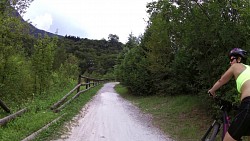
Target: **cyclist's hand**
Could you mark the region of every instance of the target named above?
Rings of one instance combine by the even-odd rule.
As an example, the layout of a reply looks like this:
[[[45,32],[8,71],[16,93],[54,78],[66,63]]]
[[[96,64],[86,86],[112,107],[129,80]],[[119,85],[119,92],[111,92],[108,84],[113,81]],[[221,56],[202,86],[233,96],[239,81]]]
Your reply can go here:
[[[215,92],[210,89],[209,91],[208,89],[208,92],[209,96],[213,97],[217,97],[216,96]]]

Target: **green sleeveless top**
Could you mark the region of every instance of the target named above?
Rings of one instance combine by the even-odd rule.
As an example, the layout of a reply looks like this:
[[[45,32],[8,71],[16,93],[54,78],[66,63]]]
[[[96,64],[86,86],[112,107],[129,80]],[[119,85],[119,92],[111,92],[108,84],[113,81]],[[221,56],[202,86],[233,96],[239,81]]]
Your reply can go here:
[[[238,92],[241,93],[241,88],[244,83],[248,80],[250,80],[250,66],[242,64],[247,68],[242,72],[241,73],[236,80],[237,88]]]

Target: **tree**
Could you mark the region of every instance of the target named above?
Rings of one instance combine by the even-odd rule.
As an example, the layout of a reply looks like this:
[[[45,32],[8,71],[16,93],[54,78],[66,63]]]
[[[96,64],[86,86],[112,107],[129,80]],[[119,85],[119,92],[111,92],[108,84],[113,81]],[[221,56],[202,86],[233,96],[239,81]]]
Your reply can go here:
[[[34,75],[35,81],[34,85],[35,93],[41,94],[50,86],[51,82],[52,68],[54,60],[54,51],[56,47],[57,42],[57,38],[49,38],[46,34],[44,38],[40,36],[38,40],[35,44],[34,49],[34,53],[32,57],[32,64]]]
[[[119,42],[119,37],[117,35],[113,34],[109,34],[108,38],[109,42]]]
[[[115,67],[115,73],[116,79],[117,79],[123,83],[124,85],[128,86],[131,91],[134,95],[151,95],[152,89],[150,89],[152,85],[151,76],[150,72],[147,68],[149,64],[144,51],[142,47],[139,44],[138,38],[137,38],[131,33],[129,36],[128,41],[124,46],[123,51],[118,55]]]
[[[31,2],[32,4],[33,0],[5,0],[3,1],[8,1],[8,3],[10,3],[12,7],[14,7],[20,14],[25,13],[25,11],[29,6]]]
[[[30,2],[29,0],[25,2],[20,0],[21,1],[14,1],[16,2],[11,4],[9,0],[2,0],[0,3],[0,58],[1,62],[0,67],[0,89],[1,93],[0,94],[2,99],[9,99],[9,103],[13,102],[17,106],[20,102],[16,99],[22,100],[32,95],[32,81],[29,61],[26,60],[25,55],[25,49],[23,48],[24,40],[27,36],[25,28],[25,24],[23,23],[19,17],[16,17],[16,10],[11,6],[17,6],[21,4],[24,5],[28,4]],[[25,8],[21,6],[17,8],[23,12]]]
[[[173,1],[161,0],[156,2],[152,2],[147,5],[149,17],[148,25],[139,45],[141,49],[141,58],[145,59],[147,66],[145,70],[149,71],[149,75],[141,74],[153,80],[150,81],[157,82],[149,88],[156,90],[155,94],[197,94],[202,93],[220,76],[222,72],[226,70],[227,66],[222,64],[228,64],[226,49],[227,51],[235,47],[240,47],[249,50],[250,48],[249,43],[250,27],[249,19],[250,13],[248,1],[205,1],[202,3],[195,1],[178,1],[178,7],[172,4]],[[125,56],[119,58],[125,58],[120,62],[130,62],[129,59],[133,60],[129,51]],[[136,70],[142,67],[133,63],[133,69]],[[232,91],[228,87],[223,87],[222,92]],[[122,74],[123,70],[118,69],[119,74]],[[143,84],[137,83],[139,88],[139,86],[143,87]],[[128,69],[124,66],[119,68],[122,69]],[[134,84],[126,83],[132,86]]]

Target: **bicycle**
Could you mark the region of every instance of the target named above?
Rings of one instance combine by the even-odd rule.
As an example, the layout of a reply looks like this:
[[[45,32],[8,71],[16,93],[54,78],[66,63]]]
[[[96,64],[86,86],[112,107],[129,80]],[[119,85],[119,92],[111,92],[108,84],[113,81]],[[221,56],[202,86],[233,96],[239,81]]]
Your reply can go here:
[[[230,125],[230,117],[228,116],[228,112],[231,111],[232,107],[233,109],[237,109],[237,107],[232,105],[231,102],[224,100],[218,97],[215,97],[214,100],[215,100],[217,105],[221,107],[220,108],[222,116],[219,118],[215,118],[215,119],[211,125],[208,129],[205,134],[201,139],[201,141],[215,141],[216,138],[218,133],[219,133],[221,126],[222,123],[223,127],[221,139],[223,141],[223,139]],[[242,140],[243,139],[239,140],[242,141]]]

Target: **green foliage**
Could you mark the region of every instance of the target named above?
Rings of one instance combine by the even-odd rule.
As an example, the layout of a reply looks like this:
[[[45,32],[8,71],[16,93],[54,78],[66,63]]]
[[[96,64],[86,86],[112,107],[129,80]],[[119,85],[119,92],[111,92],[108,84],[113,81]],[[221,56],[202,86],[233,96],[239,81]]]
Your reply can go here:
[[[23,42],[23,38],[26,32],[23,30],[25,26],[22,23],[19,18],[12,17],[10,13],[13,13],[13,9],[7,5],[0,15],[0,53],[0,58],[1,62],[0,67],[0,91],[1,91],[0,95],[1,99],[3,99],[7,105],[13,105],[17,106],[20,105],[21,101],[32,95],[32,81],[30,67],[30,62],[25,59],[24,54],[24,49],[22,48]]]
[[[132,92],[136,95],[150,95],[152,90],[150,89],[149,89],[152,82],[150,78],[150,74],[147,67],[148,66],[147,59],[148,58],[144,57],[143,50],[142,48],[137,46],[137,39],[133,37],[135,36],[131,36],[129,37],[129,41],[125,46],[124,51],[120,54],[120,58],[124,57],[120,63],[120,64],[115,67],[115,71],[116,77],[119,80],[125,85],[129,87]]]
[[[52,75],[53,81],[53,85],[59,85],[59,87],[63,87],[67,85],[69,81],[73,81],[77,79],[77,77],[79,74],[79,69],[78,65],[79,63],[79,59],[74,56],[75,55],[69,54],[66,60],[62,63],[58,69],[59,70],[54,71]]]
[[[125,85],[129,86],[132,91],[133,92],[138,95],[146,95],[150,94],[150,89],[148,89],[150,85],[150,74],[149,76],[146,66],[147,68],[147,65],[146,58],[142,58],[140,55],[140,53],[139,48],[136,48],[132,49],[127,53],[121,66],[122,68],[122,73],[121,78],[122,76],[122,82],[126,84]]]
[[[0,74],[2,78],[1,81],[1,88],[0,86],[1,92],[1,97],[4,97],[4,99],[8,99],[9,102],[7,103],[10,104],[17,105],[21,103],[22,99],[24,100],[25,99],[28,97],[32,96],[32,91],[31,93],[32,87],[32,81],[30,67],[23,57],[16,55],[8,58],[4,65],[5,65],[3,69],[1,69],[1,73]],[[12,103],[8,103],[10,102],[12,102]]]
[[[0,2],[0,82],[0,99],[4,101],[10,109],[20,108],[25,103],[31,101],[36,97],[45,98],[52,94],[48,93],[55,88],[68,86],[68,84],[77,80],[79,74],[88,74],[89,77],[94,77],[96,76],[105,78],[114,79],[113,67],[116,63],[117,54],[122,50],[122,43],[119,42],[119,37],[116,35],[110,34],[110,41],[102,40],[96,40],[82,39],[78,37],[70,36],[66,36],[63,38],[60,36],[51,38],[51,34],[46,35],[45,33],[39,32],[42,34],[33,33],[34,27],[30,27],[30,25],[21,18],[20,13],[21,15],[33,0],[25,0],[27,1],[18,0],[12,1],[4,0]]]
[[[137,88],[137,92],[141,93],[140,88],[144,88],[145,84],[152,84],[147,89],[151,94],[166,95],[190,94],[195,95],[200,94],[204,94],[229,66],[228,51],[236,47],[240,47],[250,52],[249,39],[250,32],[249,28],[250,22],[249,18],[250,14],[249,10],[250,8],[248,1],[208,1],[201,3],[190,1],[177,1],[178,6],[173,5],[170,0],[161,0],[152,2],[147,5],[149,17],[148,25],[139,45],[134,47],[138,49],[129,48],[127,52],[120,55],[118,59],[120,64],[116,66],[116,71],[118,76],[122,76],[121,82],[124,83],[131,89]],[[235,95],[234,85],[233,81],[220,89],[220,94],[227,94],[226,98],[233,100],[232,95]],[[137,83],[133,81],[134,75],[139,79],[148,80],[143,83]],[[129,76],[132,79],[129,81]],[[139,73],[135,72],[142,71]]]
[[[113,67],[116,63],[115,61],[121,49],[123,44],[119,42],[119,36],[113,35],[111,41],[99,40],[90,40],[71,37],[59,38],[53,38],[43,34],[37,36],[33,36],[30,34],[32,29],[20,16],[32,0],[16,0],[9,4],[10,1],[4,0],[0,2],[0,98],[10,109],[13,113],[27,106],[29,110],[24,116],[0,128],[0,140],[19,140],[27,136],[31,133],[39,129],[56,117],[59,116],[48,110],[48,107],[55,103],[66,93],[61,91],[70,85],[74,87],[80,71],[98,76],[114,79],[113,71]],[[88,92],[70,108],[70,106],[66,111],[67,112],[66,119],[70,120],[79,110],[93,95],[101,87],[99,86]],[[7,115],[0,107],[0,116],[3,117]],[[60,127],[56,126],[50,132],[55,133],[55,128],[58,129]],[[12,7],[10,6],[15,6],[19,13]],[[61,121],[59,125],[63,126],[63,121]],[[79,65],[81,68],[81,64],[83,69],[79,70]],[[43,135],[42,140],[46,136],[48,135]],[[31,118],[35,122],[29,121]]]
[[[46,36],[43,38],[40,37],[36,43],[34,47],[34,53],[32,57],[32,66],[34,74],[35,81],[34,84],[35,93],[42,94],[50,85],[51,84],[50,81],[52,73],[52,67],[54,59],[54,52],[56,45],[57,40],[54,38],[52,39],[47,36]]]
[[[89,76],[94,77],[105,76],[109,77],[113,75],[107,75],[105,74],[110,74],[114,71],[113,69],[116,63],[115,61],[117,57],[117,56],[122,49],[123,44],[119,41],[119,37],[116,35],[110,34],[109,36],[109,40],[107,41],[103,39],[104,40],[95,40],[83,39],[72,36],[66,36],[60,41],[61,43],[62,41],[61,46],[66,49],[66,53],[71,53],[75,55],[79,60],[80,73]]]

